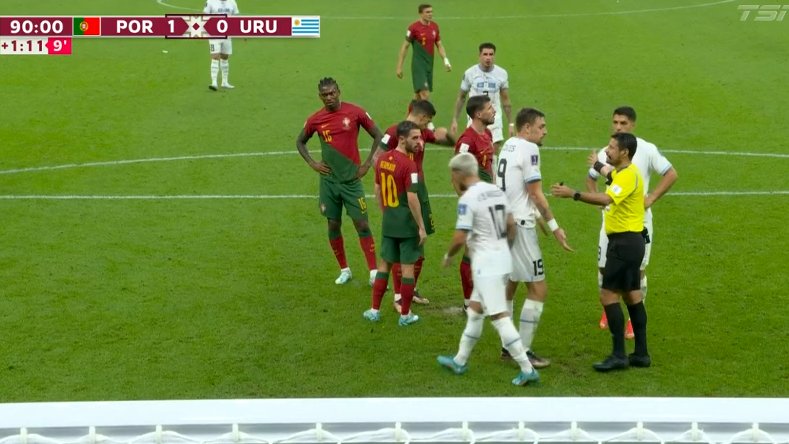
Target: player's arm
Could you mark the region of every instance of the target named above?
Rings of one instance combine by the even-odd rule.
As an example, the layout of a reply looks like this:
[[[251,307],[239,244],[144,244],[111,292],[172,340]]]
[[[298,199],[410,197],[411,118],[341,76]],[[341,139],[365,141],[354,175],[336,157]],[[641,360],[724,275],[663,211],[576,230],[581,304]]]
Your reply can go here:
[[[413,217],[418,226],[420,242],[418,244],[423,245],[427,238],[426,230],[422,216],[421,205],[417,193],[409,190],[407,193],[408,206]]]
[[[597,192],[583,192],[577,191],[561,183],[552,185],[551,189],[551,193],[554,197],[567,198],[571,197],[576,200],[590,204],[597,205],[606,206],[614,202],[611,196],[605,193]]]
[[[678,174],[672,166],[661,178],[655,189],[646,196],[644,201],[645,203],[645,209],[649,208],[663,195],[671,188],[678,178]]]
[[[307,134],[303,127],[296,139],[296,146],[298,151],[302,157],[313,170],[323,175],[329,174],[332,170],[324,163],[315,161],[310,154],[306,144],[312,135]]]
[[[507,238],[508,244],[511,249],[515,241],[517,232],[516,227],[515,221],[512,213],[508,213],[507,218]]]
[[[553,233],[555,238],[566,251],[574,251],[567,243],[566,234],[563,229],[559,227],[558,223],[555,219],[548,202],[543,192],[541,180],[536,180],[526,183],[525,188],[530,200],[534,203],[546,225]]]
[[[434,133],[435,135],[435,139],[434,144],[444,146],[449,146],[451,147],[455,145],[456,141],[446,128],[440,127],[435,129]]]
[[[462,109],[465,102],[468,91],[466,91],[461,88],[458,93],[454,107],[452,120],[449,132],[453,135],[457,135],[458,119],[460,115]]]
[[[357,174],[357,178],[362,178],[367,172],[372,164],[372,163],[377,156],[377,152],[382,141],[383,135],[377,125],[374,124],[368,128],[365,128],[368,133],[374,139],[373,142],[370,153],[365,161],[360,165],[359,170]]]
[[[436,46],[439,54],[442,57],[444,66],[447,72],[451,71],[451,64],[447,56],[447,54],[441,40],[437,40],[435,43]]]
[[[376,175],[376,182],[374,186],[374,192],[376,201],[378,205],[379,209],[383,211],[383,203],[381,199],[381,188]]]
[[[501,88],[500,91],[500,95],[503,112],[506,117],[508,123],[509,133],[510,137],[514,136],[515,132],[515,123],[512,117],[512,108],[508,88]]]
[[[451,258],[455,255],[464,247],[465,247],[468,236],[470,230],[460,229],[456,229],[450,242],[448,249],[443,258],[442,265],[447,268],[451,263]]]
[[[399,79],[403,77],[403,66],[408,48],[411,43],[407,37],[402,44],[399,51],[397,64],[396,69],[396,75]]]

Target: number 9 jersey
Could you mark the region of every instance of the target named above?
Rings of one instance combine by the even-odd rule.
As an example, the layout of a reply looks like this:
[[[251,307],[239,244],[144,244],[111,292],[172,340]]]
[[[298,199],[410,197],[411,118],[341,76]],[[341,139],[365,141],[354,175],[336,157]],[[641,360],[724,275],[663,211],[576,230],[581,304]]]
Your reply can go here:
[[[490,276],[506,274],[512,272],[512,263],[510,250],[507,239],[507,220],[511,214],[511,210],[505,194],[495,185],[480,181],[468,188],[464,194],[459,198],[456,230],[470,231],[467,241],[472,266],[473,276]]]

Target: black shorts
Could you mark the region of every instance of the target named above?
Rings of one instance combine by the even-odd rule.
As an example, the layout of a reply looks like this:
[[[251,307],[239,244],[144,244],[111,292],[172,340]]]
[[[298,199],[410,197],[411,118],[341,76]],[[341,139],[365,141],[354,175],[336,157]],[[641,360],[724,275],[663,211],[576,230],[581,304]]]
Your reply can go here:
[[[603,273],[602,288],[607,290],[628,292],[634,290],[640,289],[640,266],[645,253],[645,240],[641,233],[629,232],[613,233],[608,235],[609,240],[606,255],[606,263]]]

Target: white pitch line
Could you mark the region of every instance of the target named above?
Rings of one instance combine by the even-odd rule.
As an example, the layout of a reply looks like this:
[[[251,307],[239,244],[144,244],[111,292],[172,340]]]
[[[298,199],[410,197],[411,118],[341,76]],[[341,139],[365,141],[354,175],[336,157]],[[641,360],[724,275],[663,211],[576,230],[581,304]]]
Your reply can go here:
[[[295,155],[299,153],[295,150],[288,151],[253,152],[241,153],[209,154],[181,156],[133,159],[79,163],[9,169],[0,171],[0,175],[60,170],[78,168],[125,165],[131,164],[194,160],[217,159],[243,157],[255,157],[289,155]],[[716,151],[703,151],[668,149],[660,150],[666,153],[683,154],[729,156],[744,157],[789,158],[789,154],[777,153],[760,153]],[[546,151],[590,151],[594,148],[584,147],[542,147]],[[429,148],[430,151],[449,151],[445,148]]]
[[[208,195],[0,195],[0,200],[106,200],[110,201],[145,200],[273,200],[296,199],[316,199],[318,195],[303,194],[281,195],[222,195],[210,194]],[[780,191],[722,191],[674,192],[668,193],[667,196],[689,197],[720,196],[734,197],[743,196],[762,196],[789,195],[789,189]],[[456,194],[432,194],[430,198],[457,198]],[[373,199],[374,195],[367,195],[367,199]]]
[[[735,0],[719,0],[721,1],[710,2],[699,4],[670,7],[635,10],[576,13],[554,14],[514,15],[484,16],[442,16],[438,18],[439,21],[452,20],[503,20],[518,19],[541,18],[562,18],[579,17],[602,16],[610,15],[614,16],[673,11],[707,7],[720,5],[735,2]],[[333,20],[400,20],[407,21],[413,17],[387,16],[320,16],[324,19]],[[164,0],[155,0],[159,5],[176,9],[190,11],[203,12],[199,9],[186,7],[175,5],[168,3]]]

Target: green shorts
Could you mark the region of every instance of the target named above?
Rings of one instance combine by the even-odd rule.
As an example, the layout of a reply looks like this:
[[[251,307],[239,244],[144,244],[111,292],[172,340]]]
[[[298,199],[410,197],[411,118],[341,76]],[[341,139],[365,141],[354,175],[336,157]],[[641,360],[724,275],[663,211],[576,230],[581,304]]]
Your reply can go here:
[[[426,234],[430,235],[435,233],[435,223],[430,205],[428,192],[424,181],[420,181],[417,193],[420,203],[421,210],[424,226],[425,226]]]
[[[336,220],[341,219],[343,204],[348,215],[352,220],[367,220],[367,205],[362,182],[358,179],[350,182],[342,183],[334,182],[321,176],[319,191],[319,207],[321,212],[327,219]]]
[[[419,237],[401,238],[382,236],[380,251],[381,258],[390,263],[413,264],[423,255],[423,246],[419,245]]]
[[[412,67],[412,79],[413,83],[414,91],[418,93],[419,91],[426,90],[432,92],[433,84],[433,75],[432,68],[428,69],[417,67]]]

